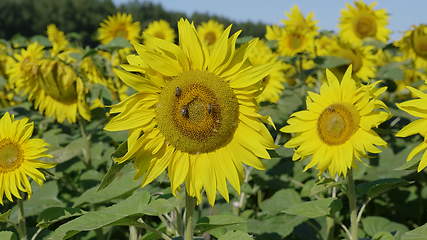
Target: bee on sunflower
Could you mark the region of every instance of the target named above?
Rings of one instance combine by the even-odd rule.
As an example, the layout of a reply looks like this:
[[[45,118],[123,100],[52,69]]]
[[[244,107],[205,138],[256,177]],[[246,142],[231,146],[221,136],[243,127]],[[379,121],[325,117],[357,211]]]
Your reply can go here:
[[[187,196],[196,198],[199,204],[202,200],[202,190],[204,189],[210,204],[214,205],[217,191],[221,194],[225,200],[229,200],[227,181],[239,192],[244,173],[243,163],[260,170],[265,168],[259,158],[270,159],[268,150],[277,147],[264,123],[272,121],[258,113],[256,100],[262,79],[270,74],[276,63],[270,63],[257,66],[252,66],[247,63],[247,52],[255,45],[256,41],[251,41],[236,49],[235,44],[240,31],[230,36],[231,25],[219,35],[218,39],[210,52],[192,23],[182,18],[178,23],[179,45],[152,37],[150,47],[134,43],[138,55],[132,55],[128,57],[130,65],[121,65],[126,70],[116,69],[116,75],[138,92],[116,105],[112,106],[111,113],[115,115],[104,128],[109,131],[129,131],[128,150],[124,156],[115,159],[119,164],[133,159],[137,172],[137,177],[143,177],[142,187],[149,184],[166,169],[171,183],[172,194],[176,194],[178,187],[184,183]],[[141,70],[145,71],[144,75],[138,74]]]
[[[352,77],[352,67],[350,66],[345,73],[341,81],[330,71],[326,70],[327,82],[320,87],[320,94],[309,92],[306,102],[308,109],[293,113],[288,121],[288,125],[282,128],[282,132],[295,134],[284,146],[295,149],[293,160],[299,160],[311,156],[311,160],[304,170],[315,167],[321,172],[328,170],[331,176],[340,175],[346,176],[348,170],[355,166],[355,159],[359,160],[369,152],[378,154],[381,150],[376,147],[388,144],[371,129],[377,126],[389,118],[386,105],[377,97],[384,92],[386,87],[375,89],[376,84],[357,86]]]
[[[385,43],[388,39],[391,31],[387,28],[388,22],[388,15],[385,9],[373,10],[377,3],[373,1],[369,6],[361,0],[355,2],[355,7],[347,3],[347,9],[343,9],[341,12],[341,16],[339,25],[340,33],[341,38],[349,42],[354,43],[360,44],[363,40],[371,38]]]
[[[4,195],[9,201],[13,201],[13,197],[22,199],[20,192],[26,192],[30,198],[32,191],[28,176],[41,186],[45,179],[44,175],[37,169],[46,169],[54,167],[54,164],[45,162],[38,160],[41,158],[51,158],[52,156],[46,153],[48,144],[42,139],[31,138],[35,124],[28,122],[27,117],[20,120],[15,120],[13,115],[6,112],[0,120],[0,204],[3,204]]]

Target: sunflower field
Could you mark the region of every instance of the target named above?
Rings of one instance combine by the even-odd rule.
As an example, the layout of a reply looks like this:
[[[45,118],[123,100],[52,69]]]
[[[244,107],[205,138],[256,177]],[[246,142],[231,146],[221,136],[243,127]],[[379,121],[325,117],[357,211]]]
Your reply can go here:
[[[241,36],[245,30],[213,20],[198,22],[183,17],[174,23],[162,19],[142,24],[127,12],[118,12],[101,21],[96,32],[97,46],[84,45],[52,24],[46,27],[45,34],[0,40],[0,239],[37,240],[41,239],[142,240],[281,240],[332,240],[337,239],[362,240],[427,240],[427,25],[414,25],[397,40],[390,40],[389,15],[386,10],[359,0],[345,6],[338,20],[338,32],[320,30],[314,12],[304,16],[297,5],[287,10],[281,25],[265,26],[265,37]]]

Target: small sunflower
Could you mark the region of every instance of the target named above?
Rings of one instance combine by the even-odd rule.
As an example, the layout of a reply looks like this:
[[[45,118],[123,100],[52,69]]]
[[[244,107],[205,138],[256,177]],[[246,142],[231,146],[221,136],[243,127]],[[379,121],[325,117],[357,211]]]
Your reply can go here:
[[[150,23],[146,29],[144,30],[143,35],[147,34],[170,42],[174,42],[175,37],[175,31],[173,30],[168,22],[164,20],[157,20],[159,21],[154,21]]]
[[[54,24],[50,24],[49,26],[48,24],[47,32],[48,38],[52,45],[52,55],[57,55],[68,47],[69,43],[65,36],[64,32],[60,31]]]
[[[219,38],[224,31],[224,25],[217,22],[218,21],[212,20],[207,21],[209,22],[205,22],[201,24],[201,25],[197,27],[197,31],[200,38],[207,46],[213,46],[219,39]]]
[[[278,102],[281,94],[284,89],[284,83],[286,79],[283,71],[287,66],[279,61],[277,54],[273,53],[271,49],[267,46],[265,42],[260,40],[255,46],[252,50],[248,52],[248,58],[250,63],[255,66],[266,64],[272,62],[278,62],[277,66],[270,74],[263,78],[261,82],[262,86],[262,93],[256,98],[258,102],[264,102],[266,101],[274,103]]]
[[[133,22],[132,15],[124,13],[117,13],[116,15],[110,16],[100,24],[100,28],[98,30],[98,39],[102,44],[106,44],[115,38],[122,37],[130,41],[134,41],[139,37],[140,29],[140,22]]]
[[[320,89],[320,95],[309,91],[306,102],[307,106],[307,110],[300,111],[292,114],[287,126],[283,127],[280,131],[295,134],[284,146],[288,148],[296,148],[292,160],[299,160],[311,155],[311,162],[304,168],[306,170],[315,166],[321,173],[327,169],[332,176],[337,174],[345,176],[348,170],[355,164],[353,159],[359,159],[368,152],[375,153],[381,152],[376,146],[385,146],[386,142],[371,129],[377,126],[388,118],[389,114],[385,111],[387,108],[383,102],[377,99],[380,94],[385,91],[385,87],[374,91],[375,84],[358,87],[351,76],[351,65],[347,70],[341,82],[336,77],[331,71],[327,70],[326,73],[328,82],[323,84]]]
[[[298,6],[294,6],[289,14],[286,14],[289,19],[281,21],[286,25],[284,27],[274,26],[267,26],[266,33],[266,38],[269,40],[273,40],[277,41],[279,54],[286,56],[293,56],[298,53],[306,51],[312,52],[314,47],[314,38],[317,34],[317,30],[316,21],[313,20],[313,14],[311,13],[305,18],[303,14],[299,10]]]
[[[348,64],[330,70],[332,70],[336,75],[342,76],[350,64],[352,65],[353,77],[354,78],[367,82],[371,78],[375,77],[377,67],[378,57],[374,52],[374,47],[365,45],[355,45],[345,42],[340,39],[334,38],[329,43],[327,47],[321,51],[322,55],[339,57],[344,59],[348,61]]]
[[[427,69],[427,25],[423,24],[417,26],[413,26],[412,30],[405,32],[403,38],[395,43],[396,46],[400,48],[406,58],[414,61],[416,69],[417,68]]]
[[[422,151],[424,151],[420,162],[418,166],[418,172],[422,171],[427,165],[427,151],[425,151],[427,148],[426,135],[427,137],[427,94],[417,89],[407,86],[410,91],[417,99],[407,101],[397,104],[398,108],[420,119],[418,119],[410,123],[402,129],[395,135],[398,137],[407,137],[412,135],[419,134],[424,137],[424,141],[417,146],[411,151],[407,157],[407,161],[409,161]]]
[[[382,9],[378,10],[374,10],[376,3],[375,1],[369,5],[360,0],[355,2],[355,7],[347,3],[347,9],[343,9],[341,13],[340,23],[339,25],[341,38],[342,38],[349,42],[356,43],[361,43],[365,39],[370,38],[375,39],[382,42],[387,42],[390,32],[391,31],[387,28],[388,22],[388,15],[386,10]]]
[[[167,168],[172,190],[175,195],[178,187],[185,182],[185,189],[188,195],[197,198],[200,204],[202,198],[201,191],[205,189],[210,205],[214,204],[217,191],[228,201],[227,180],[238,193],[244,173],[243,163],[258,169],[265,169],[259,158],[270,159],[267,149],[272,149],[276,147],[270,134],[262,121],[272,122],[257,112],[256,98],[259,93],[260,82],[275,66],[275,62],[254,67],[247,63],[247,53],[254,45],[256,41],[251,41],[236,49],[235,44],[240,31],[229,37],[231,25],[220,34],[216,43],[209,51],[194,27],[188,20],[181,19],[178,23],[179,45],[152,37],[150,47],[134,43],[138,55],[129,56],[131,65],[123,65],[124,69],[137,72],[133,73],[117,69],[116,74],[127,84],[138,92],[111,108],[111,113],[116,114],[104,129],[111,131],[129,130],[128,151],[123,157],[114,160],[121,163],[133,159],[138,172],[137,177],[143,177],[142,187],[149,184]],[[144,76],[138,73],[141,68],[145,71]]]
[[[45,153],[48,145],[43,139],[30,139],[34,128],[34,124],[29,122],[27,118],[19,120],[14,120],[14,116],[6,112],[0,120],[0,204],[3,204],[3,195],[10,201],[13,201],[13,196],[19,199],[23,199],[19,191],[27,193],[30,198],[32,191],[28,176],[41,186],[45,179],[44,175],[37,168],[45,169],[54,167],[54,164],[39,161],[38,159],[45,157],[51,158],[52,156]]]

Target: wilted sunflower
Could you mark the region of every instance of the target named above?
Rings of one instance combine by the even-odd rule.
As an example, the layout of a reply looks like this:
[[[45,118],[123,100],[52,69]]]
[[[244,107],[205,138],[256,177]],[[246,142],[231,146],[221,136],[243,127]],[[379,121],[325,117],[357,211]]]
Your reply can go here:
[[[286,56],[293,56],[298,53],[306,51],[310,52],[313,51],[314,43],[314,38],[317,34],[317,30],[316,21],[312,19],[314,16],[312,12],[305,18],[297,6],[293,6],[290,13],[286,14],[289,19],[281,21],[286,25],[284,27],[272,26],[267,26],[266,33],[266,38],[269,40],[273,40],[277,41],[278,47],[278,51],[281,55]]]
[[[132,15],[124,13],[117,13],[116,15],[110,16],[100,24],[100,28],[98,30],[98,40],[100,40],[102,44],[106,44],[115,38],[122,37],[130,41],[134,41],[139,37],[140,29],[140,22],[133,22]]]
[[[170,42],[174,42],[175,37],[175,31],[173,30],[168,22],[164,20],[157,20],[159,21],[154,21],[149,24],[147,28],[143,31],[143,35],[147,34]]]
[[[375,10],[373,9],[377,2],[374,2],[368,5],[361,0],[355,2],[355,7],[347,3],[347,9],[343,9],[341,13],[340,24],[339,23],[340,32],[340,36],[345,40],[349,42],[356,43],[361,43],[365,39],[370,38],[375,39],[382,42],[387,42],[390,31],[387,27],[388,23],[388,15],[385,9]]]
[[[277,103],[284,88],[284,83],[286,80],[285,76],[283,72],[287,66],[283,63],[278,60],[277,54],[273,53],[271,49],[267,46],[265,42],[260,40],[248,53],[248,58],[251,64],[255,66],[262,65],[273,62],[277,62],[277,65],[271,73],[262,79],[261,83],[262,85],[262,93],[256,98],[258,102],[268,101],[273,103]]]
[[[47,29],[47,32],[48,38],[52,45],[52,55],[56,55],[60,53],[60,52],[64,50],[68,47],[69,43],[65,36],[64,32],[60,31],[54,24],[50,24]]]
[[[369,46],[356,44],[352,44],[342,41],[342,39],[334,38],[325,38],[329,40],[329,44],[319,52],[320,55],[329,56],[333,56],[337,57],[342,58],[348,61],[348,64],[343,65],[343,66],[331,69],[336,75],[342,76],[350,64],[352,65],[353,77],[366,82],[371,78],[375,77],[378,59],[378,56],[374,52],[374,46]]]
[[[413,26],[412,30],[405,32],[404,37],[399,41],[394,44],[403,51],[405,57],[414,61],[416,68],[420,68],[427,69],[427,25],[422,24],[417,26]]]
[[[418,98],[397,104],[398,108],[416,117],[420,118],[410,123],[402,129],[395,135],[398,137],[407,137],[412,135],[419,134],[424,137],[424,141],[414,148],[409,154],[407,158],[407,161],[411,160],[418,154],[423,151],[424,151],[420,162],[418,166],[418,172],[422,171],[427,165],[427,151],[425,151],[427,148],[427,143],[425,138],[427,135],[427,95],[419,90],[408,86],[408,88],[413,95]]]
[[[381,151],[374,145],[383,146],[387,143],[371,129],[377,126],[388,118],[389,114],[385,111],[387,108],[383,102],[377,99],[380,94],[385,91],[385,87],[374,91],[374,84],[365,86],[357,87],[355,82],[351,76],[351,65],[347,70],[341,82],[336,77],[331,71],[327,70],[326,73],[328,82],[323,84],[320,89],[320,95],[309,91],[306,103],[308,109],[293,113],[288,121],[288,125],[280,129],[283,132],[296,134],[284,146],[288,148],[296,148],[292,160],[299,160],[311,155],[311,162],[304,168],[306,170],[315,166],[321,173],[327,169],[332,176],[337,174],[345,176],[348,170],[355,164],[353,159],[359,159],[368,152],[377,153]]]
[[[27,193],[30,198],[32,191],[28,177],[32,178],[35,182],[41,185],[45,179],[44,175],[37,168],[42,168],[46,169],[54,166],[54,164],[42,162],[37,159],[47,157],[53,157],[45,153],[47,149],[46,146],[48,145],[43,139],[30,139],[34,128],[34,123],[29,123],[27,118],[19,120],[14,120],[14,116],[6,112],[0,120],[0,204],[3,204],[3,195],[10,201],[13,201],[13,196],[19,199],[22,198],[19,191]]]
[[[266,117],[258,114],[256,100],[260,81],[269,74],[275,63],[271,63],[254,67],[246,64],[247,51],[253,47],[255,41],[251,41],[236,50],[235,43],[240,31],[229,37],[231,25],[220,36],[210,52],[202,41],[195,28],[188,20],[181,19],[178,23],[179,45],[156,38],[151,38],[155,49],[134,43],[138,55],[128,57],[130,65],[123,65],[124,69],[129,71],[116,70],[116,74],[127,84],[139,92],[112,107],[111,113],[116,114],[106,126],[105,130],[114,131],[129,130],[128,151],[123,157],[115,159],[118,163],[134,159],[138,177],[143,176],[142,187],[151,182],[167,168],[173,194],[184,181],[187,194],[197,198],[200,204],[202,198],[201,191],[205,189],[210,205],[214,204],[217,190],[228,201],[227,179],[238,193],[244,172],[243,163],[258,169],[265,169],[259,158],[270,158],[268,150],[276,147],[267,129],[261,121],[269,121]],[[127,72],[144,69],[145,75]]]
[[[212,20],[207,21],[209,22],[205,22],[198,26],[197,29],[198,34],[202,42],[203,42],[209,46],[213,46],[219,39],[219,38],[224,31],[224,25],[217,22],[218,21]]]

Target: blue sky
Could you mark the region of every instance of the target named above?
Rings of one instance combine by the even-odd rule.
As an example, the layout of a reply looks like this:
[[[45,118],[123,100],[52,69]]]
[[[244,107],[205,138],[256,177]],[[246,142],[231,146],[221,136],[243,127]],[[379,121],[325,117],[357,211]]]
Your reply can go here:
[[[181,11],[190,14],[196,11],[204,13],[209,13],[224,16],[233,20],[244,20],[261,21],[268,24],[280,24],[280,19],[284,18],[284,12],[289,10],[293,5],[298,5],[305,14],[313,11],[321,29],[330,30],[336,30],[336,26],[340,15],[340,10],[345,7],[346,2],[351,3],[354,1],[342,0],[245,0],[212,0],[208,1],[204,0],[152,0],[152,2],[161,3],[165,9]],[[398,0],[379,0],[376,9],[385,8],[390,15],[390,23],[389,27],[393,30],[393,39],[399,38],[403,31],[410,28],[413,24],[427,23],[427,16],[426,12],[427,6],[427,0],[412,0],[408,1]],[[116,3],[126,2],[129,0],[112,0]],[[374,2],[371,0],[364,0],[368,3]]]

